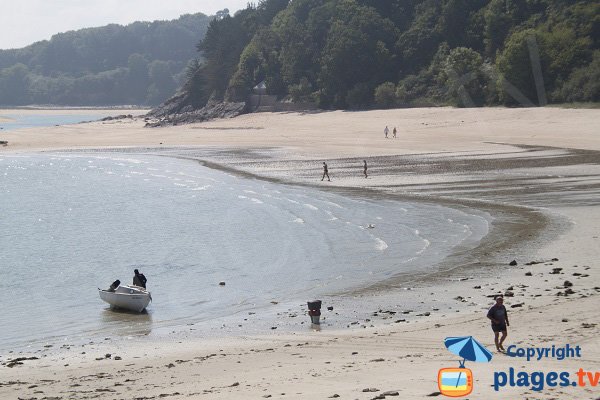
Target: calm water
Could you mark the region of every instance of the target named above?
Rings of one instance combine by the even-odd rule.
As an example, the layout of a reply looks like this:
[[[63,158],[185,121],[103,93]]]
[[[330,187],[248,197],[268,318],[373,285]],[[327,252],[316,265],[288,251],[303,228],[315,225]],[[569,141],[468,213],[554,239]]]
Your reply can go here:
[[[61,114],[58,110],[56,114],[48,115],[24,114],[12,114],[8,113],[0,115],[2,117],[8,118],[10,121],[0,121],[0,132],[5,131],[28,128],[75,124],[90,121],[96,121],[109,115],[107,114],[92,113],[88,114]]]
[[[270,301],[297,301],[372,284],[402,272],[425,271],[448,254],[456,245],[479,239],[488,231],[485,219],[447,208],[392,201],[350,198],[327,192],[249,180],[206,168],[193,161],[149,155],[112,153],[0,155],[0,249],[0,351],[60,337],[82,338],[135,325],[135,316],[125,322],[98,298],[97,287],[106,288],[115,278],[130,284],[134,267],[145,273],[154,300],[147,314],[140,317],[147,328],[167,328],[214,319],[218,316],[270,306]]]

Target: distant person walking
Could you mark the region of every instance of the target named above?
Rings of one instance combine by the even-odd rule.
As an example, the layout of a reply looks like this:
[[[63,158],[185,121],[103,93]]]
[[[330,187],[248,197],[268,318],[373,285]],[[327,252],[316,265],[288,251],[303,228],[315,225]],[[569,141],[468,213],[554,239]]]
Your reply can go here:
[[[384,130],[385,138],[388,138],[389,129],[387,125]]]
[[[396,138],[397,130],[397,129],[395,126],[393,129],[393,138]]]
[[[321,181],[323,181],[326,176],[328,179],[329,182],[330,180],[330,178],[328,174],[328,167],[326,163],[327,162],[323,162],[323,175]]]
[[[508,319],[506,307],[503,304],[503,297],[499,295],[496,299],[496,304],[490,308],[487,314],[487,318],[491,319],[491,326],[495,336],[494,342],[495,340],[496,349],[501,352],[505,351],[503,343],[507,336],[507,327],[510,326]],[[500,333],[503,335],[499,338]]]
[[[141,287],[146,288],[146,284],[147,280],[143,273],[139,273],[138,269],[134,269],[133,285]]]
[[[368,177],[367,172],[368,167],[367,164],[366,160],[363,160],[364,165],[363,170],[365,178],[367,178]]]

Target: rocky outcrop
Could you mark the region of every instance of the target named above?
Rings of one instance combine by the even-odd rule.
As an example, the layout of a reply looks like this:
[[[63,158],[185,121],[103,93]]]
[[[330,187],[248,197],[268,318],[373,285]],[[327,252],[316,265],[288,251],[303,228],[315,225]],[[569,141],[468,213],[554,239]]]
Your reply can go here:
[[[122,115],[113,116],[109,116],[101,119],[100,121],[110,121],[128,119],[134,119],[133,115],[131,114],[120,114]]]
[[[189,103],[189,94],[185,91],[180,91],[168,99],[160,105],[149,112],[146,116],[150,118],[158,119],[165,118],[170,115],[174,115],[180,113],[182,109]]]
[[[146,127],[155,127],[196,123],[221,118],[232,118],[245,112],[246,106],[245,102],[218,102],[211,100],[203,107],[199,109],[194,108],[192,104],[187,104],[189,96],[187,92],[179,92],[166,101],[158,107],[154,109],[146,115]]]

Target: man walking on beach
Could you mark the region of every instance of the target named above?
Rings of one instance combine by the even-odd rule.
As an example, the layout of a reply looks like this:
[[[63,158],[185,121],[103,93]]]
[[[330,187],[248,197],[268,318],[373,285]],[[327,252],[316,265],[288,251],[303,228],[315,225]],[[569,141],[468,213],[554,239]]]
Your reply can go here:
[[[323,164],[323,175],[321,181],[323,181],[326,175],[328,179],[329,182],[330,180],[330,178],[328,174],[328,167],[326,163],[324,161]]]
[[[147,280],[143,273],[139,273],[138,269],[134,269],[133,285],[141,287],[146,288],[146,284]]]
[[[389,130],[387,125],[384,130],[385,138],[389,138],[388,137]]]
[[[503,343],[507,336],[507,326],[510,326],[507,314],[507,310],[503,304],[503,297],[499,295],[496,299],[496,304],[490,308],[487,314],[487,318],[489,318],[492,322],[491,326],[495,336],[495,341],[496,349],[501,352],[505,351]],[[502,333],[502,335],[499,339],[499,333]]]
[[[366,160],[363,160],[364,164],[364,170],[363,170],[365,178],[367,178],[368,174],[367,176],[367,164]]]
[[[393,129],[393,138],[396,138],[397,130],[395,126]]]

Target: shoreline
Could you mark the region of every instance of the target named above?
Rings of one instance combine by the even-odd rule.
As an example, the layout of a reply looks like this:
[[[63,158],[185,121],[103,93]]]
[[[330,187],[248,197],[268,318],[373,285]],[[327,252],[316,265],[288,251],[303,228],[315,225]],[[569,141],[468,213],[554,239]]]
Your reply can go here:
[[[104,392],[103,398],[126,398],[139,389],[145,396],[183,398],[202,396],[209,398],[321,398],[332,397],[370,399],[385,391],[396,390],[405,398],[425,398],[437,391],[436,378],[438,368],[457,365],[456,358],[445,350],[442,339],[447,336],[473,335],[491,350],[494,346],[484,311],[491,305],[489,296],[505,292],[511,320],[508,343],[526,346],[577,343],[583,346],[583,358],[560,363],[549,359],[533,365],[496,354],[492,364],[470,365],[477,378],[474,394],[494,399],[531,396],[530,387],[510,388],[497,392],[490,387],[493,371],[522,366],[527,370],[577,370],[580,366],[592,371],[600,354],[597,300],[599,282],[596,265],[600,215],[595,193],[600,187],[597,140],[592,130],[582,131],[571,143],[581,143],[581,150],[569,150],[552,127],[544,126],[551,134],[532,147],[531,138],[517,146],[488,143],[488,135],[465,126],[449,136],[459,142],[449,143],[449,138],[433,143],[416,133],[404,138],[409,148],[390,156],[389,142],[359,139],[344,143],[312,135],[305,147],[263,145],[271,137],[277,143],[277,131],[304,120],[310,126],[313,116],[270,116],[274,128],[252,131],[257,143],[247,147],[245,130],[228,137],[230,130],[211,129],[207,137],[193,138],[194,127],[162,128],[161,134],[201,148],[207,161],[273,179],[291,176],[292,184],[308,184],[319,175],[320,159],[327,159],[334,177],[331,187],[316,183],[317,188],[353,192],[366,181],[355,177],[357,161],[363,159],[355,147],[377,154],[368,159],[374,171],[367,189],[394,198],[405,195],[425,200],[458,201],[495,207],[494,202],[504,212],[503,226],[487,235],[490,244],[505,246],[504,253],[481,248],[481,261],[490,268],[482,276],[455,270],[455,280],[438,279],[437,285],[417,285],[407,293],[417,301],[437,301],[437,309],[412,311],[410,322],[400,322],[406,310],[402,304],[378,311],[378,305],[386,303],[385,286],[370,297],[374,307],[360,315],[352,329],[310,331],[304,326],[296,331],[282,333],[265,328],[265,334],[211,339],[180,336],[160,342],[126,343],[102,343],[86,346],[84,355],[75,347],[10,368],[0,367],[6,377],[0,381],[0,393],[7,397],[26,394],[86,399],[89,393]],[[534,395],[538,398],[575,397],[592,399],[594,388],[550,388]],[[360,137],[365,134],[354,120],[344,121],[335,113],[317,118]],[[256,127],[256,121],[237,119],[200,124],[210,127]],[[534,230],[544,234],[519,250],[519,243],[533,234],[523,216],[539,224]],[[63,143],[51,129],[41,133],[55,150]],[[389,112],[369,112],[360,116],[376,124]],[[123,144],[124,129],[112,135],[113,145]],[[145,149],[151,151],[157,132],[149,132]],[[527,115],[520,110],[502,110],[498,114]],[[91,124],[90,134],[105,131],[100,124]],[[516,252],[517,266],[507,266]],[[432,118],[428,109],[422,110],[423,118]],[[20,152],[36,146],[21,144]],[[141,140],[135,127],[129,134]],[[511,121],[505,128],[509,133],[515,124]],[[529,119],[518,128],[531,127]],[[432,151],[445,146],[451,151]],[[374,388],[378,391],[364,392],[364,388]],[[268,116],[254,116],[259,122]],[[403,289],[390,285],[395,293]],[[333,313],[345,306],[340,302]],[[529,110],[534,117],[540,110]],[[589,111],[595,119],[600,113]],[[565,295],[569,287],[575,293]]]
[[[530,242],[536,242],[538,247],[551,241],[566,230],[564,219],[557,216],[550,216],[540,210],[516,205],[496,204],[488,202],[479,202],[468,199],[442,198],[426,198],[412,194],[390,193],[372,188],[343,187],[325,187],[321,185],[291,180],[287,181],[280,178],[272,178],[203,159],[176,155],[172,157],[196,161],[209,168],[233,174],[248,179],[255,179],[273,183],[328,191],[344,196],[351,196],[412,202],[452,208],[461,211],[468,210],[489,214],[493,220],[488,221],[490,229],[478,242],[476,246],[463,249],[456,249],[439,263],[440,271],[417,273],[407,281],[405,277],[410,274],[400,273],[368,287],[348,292],[346,294],[361,293],[396,288],[409,283],[418,284],[447,273],[473,272],[471,268],[478,265],[477,272],[484,272],[494,265],[511,262],[507,258],[490,260],[485,263],[479,261],[484,254],[497,253],[502,250],[511,249],[513,258],[522,256],[525,251],[533,247]],[[520,222],[509,224],[507,215],[515,215],[519,216]],[[544,234],[544,230],[553,225],[557,231],[551,234]],[[507,236],[513,239],[509,242],[498,240]],[[517,233],[521,230],[527,230],[524,236]],[[523,242],[517,251],[518,242]],[[245,158],[243,149],[241,157]],[[527,235],[533,238],[523,238]]]

